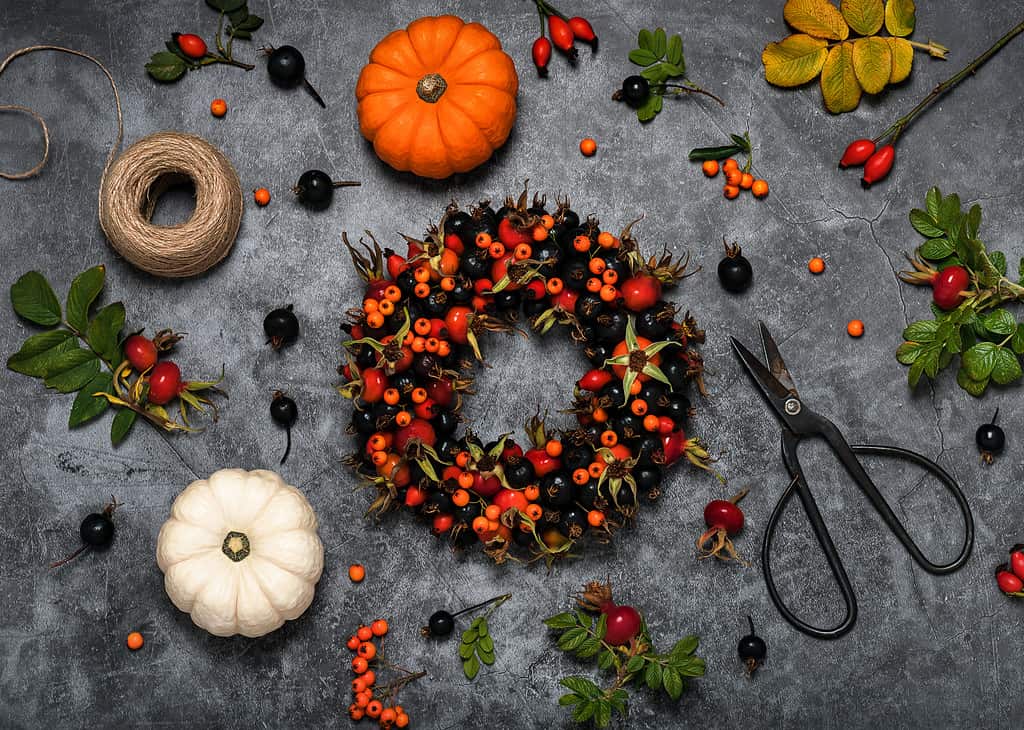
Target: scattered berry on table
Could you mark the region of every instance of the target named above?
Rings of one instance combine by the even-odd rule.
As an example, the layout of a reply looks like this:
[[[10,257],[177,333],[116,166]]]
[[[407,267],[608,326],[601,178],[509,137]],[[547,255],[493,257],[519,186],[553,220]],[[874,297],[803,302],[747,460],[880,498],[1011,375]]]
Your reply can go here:
[[[256,204],[262,207],[268,205],[271,200],[271,195],[268,189],[261,187],[254,190],[253,193]]]
[[[212,115],[219,118],[225,116],[228,109],[226,101],[220,98],[217,98],[212,101],[210,105],[210,110]]]
[[[719,171],[719,163],[715,160],[708,160],[702,163],[702,170],[707,177],[715,177]]]
[[[593,156],[597,150],[597,142],[592,138],[587,137],[581,140],[579,147],[582,154],[587,157]]]
[[[133,651],[137,651],[143,647],[144,641],[143,635],[139,632],[135,631],[128,634],[126,642],[128,648]]]
[[[811,273],[816,274],[824,273],[826,266],[824,259],[816,256],[810,259],[808,263],[808,268]]]
[[[864,334],[865,328],[864,323],[858,319],[849,320],[847,327],[847,332],[851,337],[858,338]]]
[[[351,564],[348,570],[349,579],[354,583],[358,583],[363,581],[366,575],[365,568],[360,564]]]

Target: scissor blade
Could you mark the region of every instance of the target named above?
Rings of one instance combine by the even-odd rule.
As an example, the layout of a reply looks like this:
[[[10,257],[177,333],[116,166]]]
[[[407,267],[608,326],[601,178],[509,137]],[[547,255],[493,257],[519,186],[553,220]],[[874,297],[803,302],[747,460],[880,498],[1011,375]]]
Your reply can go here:
[[[729,337],[734,350],[749,373],[775,408],[782,414],[782,403],[791,396],[789,392],[776,378],[745,346],[734,337]]]
[[[795,385],[782,357],[776,343],[763,322],[759,322],[760,331],[765,358],[769,370],[776,380],[793,396],[797,396]]]

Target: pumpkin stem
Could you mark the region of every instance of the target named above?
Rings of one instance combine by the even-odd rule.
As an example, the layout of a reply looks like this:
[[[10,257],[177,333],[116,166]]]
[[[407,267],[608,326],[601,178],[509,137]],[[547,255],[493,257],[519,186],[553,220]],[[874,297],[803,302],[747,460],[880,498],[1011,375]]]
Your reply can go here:
[[[246,558],[250,553],[250,545],[248,537],[243,533],[235,531],[229,531],[226,535],[222,545],[222,551],[228,558],[234,562],[239,562]]]
[[[419,98],[428,103],[436,103],[447,89],[447,83],[443,77],[436,73],[431,73],[422,77],[417,84],[416,91]]]

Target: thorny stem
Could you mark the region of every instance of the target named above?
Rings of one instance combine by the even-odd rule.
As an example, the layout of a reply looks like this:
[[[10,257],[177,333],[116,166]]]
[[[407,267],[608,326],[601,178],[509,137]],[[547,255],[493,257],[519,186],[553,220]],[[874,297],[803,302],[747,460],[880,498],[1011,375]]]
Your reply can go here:
[[[934,101],[951,89],[966,77],[974,72],[990,58],[1003,48],[1007,43],[1024,30],[1024,22],[1021,22],[998,40],[987,50],[968,64],[956,74],[934,88],[931,93],[909,112],[898,120],[872,141],[876,143],[891,136],[890,143],[895,143],[908,125]]]

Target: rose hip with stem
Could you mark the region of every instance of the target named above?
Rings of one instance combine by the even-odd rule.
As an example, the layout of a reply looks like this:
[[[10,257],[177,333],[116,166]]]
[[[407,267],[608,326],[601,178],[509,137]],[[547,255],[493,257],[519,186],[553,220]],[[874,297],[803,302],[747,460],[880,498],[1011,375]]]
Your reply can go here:
[[[863,186],[867,187],[885,177],[891,168],[894,157],[894,145],[907,127],[936,100],[977,70],[1011,40],[1024,31],[1024,22],[1021,22],[996,41],[992,46],[951,77],[936,86],[921,102],[872,140],[856,140],[848,146],[840,163],[840,167],[866,165]],[[933,56],[945,58],[945,49],[932,43],[927,47]],[[869,142],[872,146],[888,139],[888,144],[876,151],[867,152]],[[875,165],[869,174],[867,167],[875,159]],[[881,158],[875,157],[887,149]]]
[[[749,490],[743,489],[728,500],[714,500],[708,503],[704,510],[704,519],[708,528],[697,540],[699,558],[715,557],[722,560],[734,560],[746,564],[737,553],[730,537],[736,535],[742,530],[745,520],[743,513],[737,505],[746,495]]]

